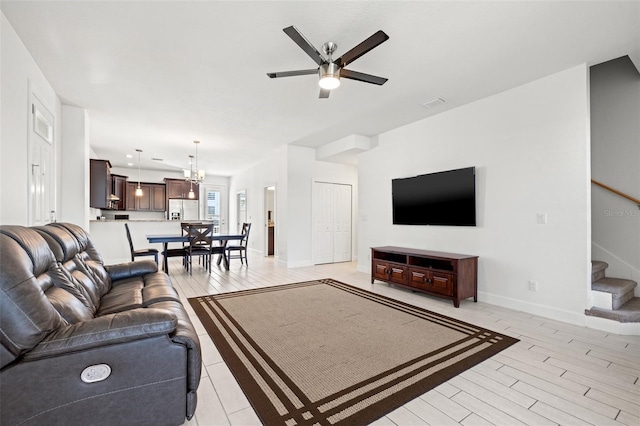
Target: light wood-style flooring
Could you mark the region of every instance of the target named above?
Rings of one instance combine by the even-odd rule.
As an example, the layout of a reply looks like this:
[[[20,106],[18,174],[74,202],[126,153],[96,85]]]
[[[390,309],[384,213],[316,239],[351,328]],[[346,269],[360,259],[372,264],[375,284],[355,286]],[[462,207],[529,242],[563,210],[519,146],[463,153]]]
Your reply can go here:
[[[214,267],[211,275],[199,266],[195,266],[192,277],[184,271],[178,258],[170,261],[170,277],[184,301],[200,337],[204,367],[198,393],[198,405],[195,417],[184,425],[212,426],[223,425],[245,426],[262,424],[186,300],[190,297],[324,278],[331,278],[518,338],[519,342],[504,351],[404,405],[375,422],[376,426],[443,425],[461,424],[466,425],[640,425],[640,337],[618,335],[568,324],[467,299],[455,310],[451,302],[416,293],[378,282],[372,285],[369,274],[357,272],[355,262],[289,269],[278,265],[274,260],[249,253],[250,267],[242,266],[239,260],[232,260],[230,271]]]

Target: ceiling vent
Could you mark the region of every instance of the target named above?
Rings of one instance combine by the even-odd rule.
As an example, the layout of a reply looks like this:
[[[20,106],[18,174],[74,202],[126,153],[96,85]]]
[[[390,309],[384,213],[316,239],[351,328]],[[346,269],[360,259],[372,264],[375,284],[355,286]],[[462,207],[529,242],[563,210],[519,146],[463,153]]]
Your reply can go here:
[[[424,107],[425,108],[433,108],[445,102],[445,100],[441,98],[437,98],[421,103],[420,105]]]

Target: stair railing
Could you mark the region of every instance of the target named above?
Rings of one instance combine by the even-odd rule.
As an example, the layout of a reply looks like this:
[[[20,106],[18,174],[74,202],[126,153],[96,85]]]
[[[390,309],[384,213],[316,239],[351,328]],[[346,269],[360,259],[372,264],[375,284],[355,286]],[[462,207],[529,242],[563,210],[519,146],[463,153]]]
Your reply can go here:
[[[640,210],[640,199],[631,196],[625,193],[593,179],[590,179],[592,183],[612,192],[635,203],[638,207]]]

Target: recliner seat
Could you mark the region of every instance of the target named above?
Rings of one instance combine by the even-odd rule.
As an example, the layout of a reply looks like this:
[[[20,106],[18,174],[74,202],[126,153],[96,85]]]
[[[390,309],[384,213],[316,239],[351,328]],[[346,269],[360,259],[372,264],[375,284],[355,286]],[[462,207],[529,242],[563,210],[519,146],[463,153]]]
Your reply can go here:
[[[149,260],[106,266],[87,233],[82,228],[72,224],[55,223],[41,227],[0,226],[0,398],[2,405],[0,425],[64,424],[69,425],[114,425],[125,424],[174,425],[192,417],[195,411],[201,364],[199,339],[178,296],[166,274],[157,271],[157,264]]]

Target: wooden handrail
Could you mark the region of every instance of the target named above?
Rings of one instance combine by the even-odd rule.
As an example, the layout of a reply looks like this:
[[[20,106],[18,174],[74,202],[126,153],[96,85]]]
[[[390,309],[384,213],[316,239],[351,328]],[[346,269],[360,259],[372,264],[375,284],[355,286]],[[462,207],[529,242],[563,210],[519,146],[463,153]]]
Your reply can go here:
[[[592,183],[610,191],[631,201],[635,203],[640,207],[640,199],[635,198],[618,190],[607,185],[597,181],[593,179],[590,179]]]

